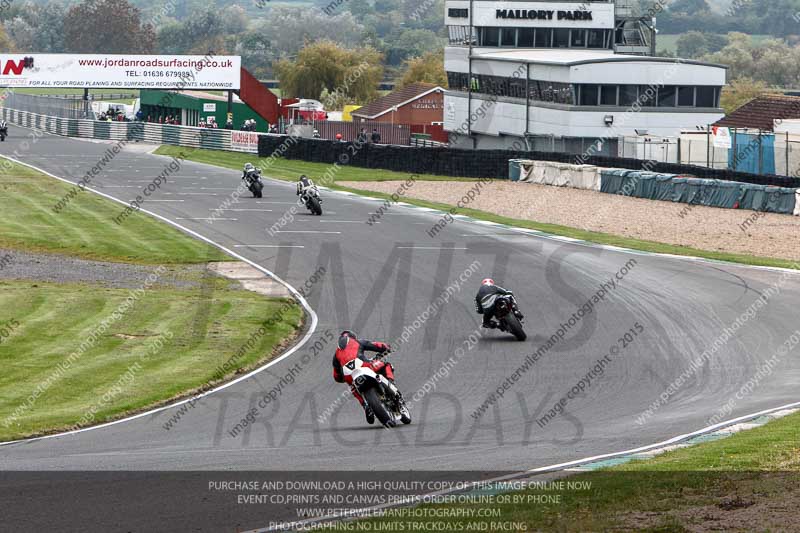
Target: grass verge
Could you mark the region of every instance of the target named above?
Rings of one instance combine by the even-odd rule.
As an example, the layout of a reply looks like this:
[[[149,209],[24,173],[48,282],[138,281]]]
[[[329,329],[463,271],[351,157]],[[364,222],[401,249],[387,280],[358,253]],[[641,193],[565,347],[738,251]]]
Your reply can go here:
[[[178,230],[142,213],[134,213],[120,226],[112,220],[125,207],[89,192],[79,192],[64,209],[57,213],[52,209],[73,187],[22,165],[12,164],[8,171],[0,172],[0,248],[11,248],[38,252],[61,253],[88,259],[144,264],[177,264],[224,260],[226,256],[214,247],[188,237]]]
[[[428,512],[433,518],[419,518],[421,511],[397,510],[396,516],[367,520],[361,531],[432,530],[434,523],[443,528],[436,531],[632,531],[673,532],[719,530],[734,531],[796,531],[800,523],[796,510],[800,497],[800,412],[730,437],[666,453],[646,461],[634,461],[610,468],[567,477],[563,485],[557,483],[531,490],[506,493],[514,503],[505,503],[500,495],[495,495],[493,502],[425,505],[421,509],[448,510]],[[478,517],[478,509],[492,509],[495,516]],[[460,519],[442,515],[460,513]],[[328,530],[344,530],[345,525]]]
[[[0,281],[0,325],[5,324],[10,332],[0,343],[0,440],[9,440],[68,428],[76,424],[84,426],[109,420],[180,395],[244,369],[252,367],[286,343],[300,327],[303,312],[292,300],[269,299],[247,290],[230,288],[227,279],[213,277],[202,290],[166,288],[156,285],[149,288],[124,312],[131,290],[106,288],[92,284],[59,284],[23,281]],[[229,360],[233,363],[231,371],[220,374],[216,369]],[[252,346],[245,347],[252,335]],[[262,326],[264,333],[256,335]]]
[[[0,247],[11,251],[0,258],[0,271],[17,250],[52,252],[89,259],[160,266],[153,269],[149,283],[127,289],[107,287],[98,283],[54,283],[20,279],[0,280],[0,406],[0,442],[104,422],[184,395],[261,364],[289,343],[302,325],[303,311],[292,299],[267,298],[190,265],[230,259],[220,251],[146,215],[136,212],[121,226],[110,221],[122,206],[86,191],[78,194],[64,211],[54,214],[52,206],[72,187],[18,164],[0,175]]]
[[[590,242],[627,248],[648,252],[700,257],[710,259],[752,265],[797,269],[797,263],[790,260],[706,250],[636,239],[605,233],[590,231],[564,226],[501,216],[489,212],[467,208],[456,208],[452,205],[405,197],[403,201],[410,204],[446,211],[454,209],[453,213],[475,218],[582,240]],[[239,170],[247,161],[258,165],[257,157],[247,154],[214,150],[190,149],[164,145],[154,153],[170,156],[184,155],[189,160]],[[313,178],[324,174],[329,165],[295,160],[280,159],[264,171],[267,176],[284,180],[296,181],[300,174],[307,174]],[[345,167],[336,174],[335,181],[404,181],[408,179],[408,174],[392,171],[354,167]],[[342,186],[334,183],[331,188],[384,199],[390,199],[390,194]],[[416,179],[428,181],[475,181],[470,178],[457,178],[435,175],[421,175]]]

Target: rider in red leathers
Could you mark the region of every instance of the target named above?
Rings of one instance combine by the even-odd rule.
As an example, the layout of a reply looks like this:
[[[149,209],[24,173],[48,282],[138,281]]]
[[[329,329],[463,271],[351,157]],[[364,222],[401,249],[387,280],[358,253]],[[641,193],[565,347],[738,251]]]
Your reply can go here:
[[[353,332],[346,330],[340,334],[337,348],[333,360],[333,377],[336,382],[349,384],[353,395],[357,399],[364,409],[367,422],[372,425],[376,417],[367,403],[352,384],[352,377],[344,375],[342,367],[356,358],[368,363],[376,373],[381,374],[393,383],[394,375],[392,364],[379,360],[372,360],[365,356],[364,351],[370,351],[383,354],[391,351],[390,345],[382,342],[373,342],[365,340],[359,340]]]

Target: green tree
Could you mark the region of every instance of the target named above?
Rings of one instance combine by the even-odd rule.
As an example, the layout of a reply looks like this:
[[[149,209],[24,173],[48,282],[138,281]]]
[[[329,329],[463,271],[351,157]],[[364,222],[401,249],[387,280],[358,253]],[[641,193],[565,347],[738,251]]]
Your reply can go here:
[[[383,76],[382,55],[372,48],[347,49],[331,41],[318,41],[307,46],[298,53],[297,59],[293,61],[285,59],[275,62],[274,71],[279,81],[282,94],[288,97],[297,97],[317,99],[321,97],[323,90],[327,90],[327,94],[345,95],[350,103],[363,104],[377,97],[377,85]]]
[[[133,6],[126,0],[87,0],[69,8],[64,19],[64,37],[66,50],[70,52],[83,53],[109,53],[128,54],[151,53],[155,50],[155,32],[151,25],[142,23],[139,10]]]
[[[64,34],[63,21],[66,11],[61,4],[53,3],[41,5],[26,5],[26,8],[5,23],[5,28],[9,35],[15,43],[19,51],[43,53],[59,53],[64,51]]]
[[[444,40],[429,30],[416,29],[403,31],[398,35],[386,40],[391,44],[384,50],[387,64],[392,65],[401,65],[407,58],[419,57],[431,51],[435,51],[444,47]]]
[[[776,93],[766,85],[763,81],[756,81],[749,78],[741,78],[731,82],[730,84],[723,88],[720,104],[727,114],[729,114],[750,101],[762,95]]]
[[[0,52],[6,53],[15,51],[15,45],[13,41],[9,36],[4,27],[0,24]]]
[[[727,37],[723,35],[714,34],[697,31],[691,31],[681,35],[677,42],[677,56],[684,58],[698,58],[710,53],[716,53],[725,47],[728,43]]]
[[[354,47],[360,45],[364,27],[356,21],[351,12],[344,11],[333,16],[328,16],[318,8],[304,8],[284,6],[275,6],[270,11],[270,15],[259,29],[270,38],[272,49],[281,56],[291,56],[295,54],[308,43],[323,40],[329,40],[347,47]]]
[[[400,88],[413,83],[424,82],[446,87],[448,82],[446,73],[444,69],[444,50],[428,52],[422,56],[409,59],[405,61],[405,69],[397,85]]]

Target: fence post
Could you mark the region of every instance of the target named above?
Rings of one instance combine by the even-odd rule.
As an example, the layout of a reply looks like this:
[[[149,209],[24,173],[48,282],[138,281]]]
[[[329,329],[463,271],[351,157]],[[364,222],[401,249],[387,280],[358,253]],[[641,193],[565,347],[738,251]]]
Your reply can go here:
[[[737,134],[737,129],[733,127],[733,137],[732,141],[733,157],[733,171],[737,171],[738,167],[739,153],[738,149]]]
[[[707,168],[711,168],[711,161],[710,150],[711,146],[710,135],[710,125],[707,125],[707,140],[706,138],[707,144]]]
[[[786,172],[786,176],[790,176],[790,172],[789,165],[790,167],[789,149],[789,133],[787,130],[786,134],[785,149]]]
[[[759,127],[758,137],[759,155],[758,162],[759,174],[763,174],[763,137],[761,131]]]

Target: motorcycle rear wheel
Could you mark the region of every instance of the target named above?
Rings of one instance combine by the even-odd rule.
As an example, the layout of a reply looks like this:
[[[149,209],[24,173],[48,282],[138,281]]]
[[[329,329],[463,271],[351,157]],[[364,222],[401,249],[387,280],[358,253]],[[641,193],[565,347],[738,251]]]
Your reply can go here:
[[[508,329],[515,337],[519,341],[525,341],[527,337],[519,320],[516,315],[511,311],[504,319],[506,323]]]
[[[375,387],[372,387],[363,392],[364,399],[366,400],[378,420],[387,428],[395,427],[396,423],[392,414],[388,411],[383,403],[380,399],[377,391]]]

